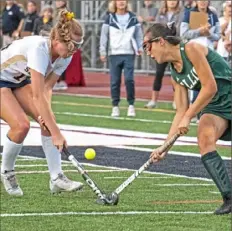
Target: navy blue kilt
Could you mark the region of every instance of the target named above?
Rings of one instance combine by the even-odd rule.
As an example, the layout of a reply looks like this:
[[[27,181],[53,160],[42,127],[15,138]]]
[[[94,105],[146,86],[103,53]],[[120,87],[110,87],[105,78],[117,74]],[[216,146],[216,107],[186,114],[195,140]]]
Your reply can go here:
[[[0,80],[0,88],[9,88],[13,90],[17,89],[18,88],[24,87],[26,85],[31,83],[31,80],[30,79],[26,79],[21,82],[19,83],[14,83],[6,81]]]

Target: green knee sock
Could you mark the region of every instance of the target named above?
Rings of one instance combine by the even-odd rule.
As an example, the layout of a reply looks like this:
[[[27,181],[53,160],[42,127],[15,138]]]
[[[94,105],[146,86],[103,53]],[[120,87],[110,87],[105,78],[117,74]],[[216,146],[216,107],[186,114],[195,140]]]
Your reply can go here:
[[[221,194],[224,199],[230,199],[231,197],[231,183],[224,163],[222,159],[218,153],[216,152],[218,151],[214,151],[206,154],[201,158],[204,165],[204,166],[217,186]]]

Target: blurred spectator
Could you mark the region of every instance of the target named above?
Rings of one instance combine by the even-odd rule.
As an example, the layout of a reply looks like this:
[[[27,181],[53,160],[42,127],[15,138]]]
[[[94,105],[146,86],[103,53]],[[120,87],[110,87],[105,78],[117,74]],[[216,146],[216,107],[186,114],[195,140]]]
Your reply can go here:
[[[141,55],[142,51],[143,36],[142,31],[141,25],[138,20],[135,14],[130,11],[128,1],[111,1],[109,4],[109,13],[105,20],[101,30],[100,47],[100,57],[103,62],[106,62],[107,56],[109,56],[109,60],[111,81],[111,89],[112,105],[113,107],[111,117],[118,117],[120,114],[119,107],[118,107],[120,100],[120,91],[122,70],[124,70],[125,82],[127,94],[127,100],[129,105],[127,113],[127,116],[135,116],[135,110],[134,105],[135,97],[134,74],[134,67],[135,55]]]
[[[181,24],[180,34],[184,39],[194,41],[206,46],[210,47],[212,50],[214,47],[214,41],[218,41],[220,38],[220,26],[217,15],[212,11],[209,8],[209,1],[196,1],[197,6],[189,11],[186,11],[184,17],[183,21]],[[203,25],[197,29],[190,29],[190,16],[191,12],[203,12],[208,14],[208,24],[204,25]]]
[[[38,16],[37,11],[37,4],[35,0],[29,0],[27,4],[27,12],[26,16],[24,20],[24,23],[22,31],[20,34],[20,37],[23,37],[28,36],[32,34],[35,22],[36,19],[40,17]]]
[[[177,31],[177,35],[179,35],[180,28],[180,24],[182,20],[183,16],[183,12],[181,10],[180,3],[178,0],[176,1],[168,1],[166,0],[163,5],[160,9],[158,14],[156,18],[156,22],[166,24],[173,21],[176,23]],[[157,106],[157,102],[159,98],[159,93],[161,89],[162,85],[162,82],[166,67],[167,67],[168,63],[158,64],[156,61],[156,73],[153,85],[153,88],[151,100],[144,106],[147,108],[154,108]]]
[[[16,4],[15,4],[13,0],[7,0],[5,8],[3,9],[2,16],[2,28],[3,42],[3,46],[5,46],[9,44],[15,39],[19,37],[19,34],[22,28],[23,24],[24,13],[22,8],[21,8]]]
[[[36,19],[34,24],[33,33],[35,35],[39,35],[48,36],[53,26],[53,9],[50,5],[46,5],[42,10],[41,14],[42,16]]]
[[[229,40],[229,36],[228,36],[231,32],[231,1],[226,1],[223,5],[223,15],[219,20],[221,28],[221,37],[219,41],[218,40],[217,51],[225,60],[228,60],[229,56],[229,52],[227,50],[225,46],[228,42]]]
[[[152,0],[146,1],[148,0],[145,0],[142,9],[140,9],[140,15],[138,17],[139,22],[144,26],[146,26],[146,27],[142,29],[147,29],[148,24],[146,23],[150,22],[155,21],[156,17],[158,13],[158,8],[155,7]]]
[[[193,8],[196,7],[196,1],[192,0],[183,0],[182,3],[183,1],[184,11],[188,11]]]

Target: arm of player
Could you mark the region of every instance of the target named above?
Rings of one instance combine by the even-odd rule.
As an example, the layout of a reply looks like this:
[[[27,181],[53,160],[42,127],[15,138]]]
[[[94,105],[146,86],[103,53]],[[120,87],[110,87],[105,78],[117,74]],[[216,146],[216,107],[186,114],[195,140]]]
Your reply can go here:
[[[66,147],[66,142],[61,133],[60,134],[60,130],[57,125],[53,116],[53,111],[52,113],[51,107],[46,95],[45,85],[44,76],[40,73],[32,69],[30,69],[32,83],[31,86],[32,86],[33,100],[43,120],[51,133],[53,141],[53,144],[58,147],[59,151],[62,151],[64,144]]]
[[[60,76],[59,76],[53,72],[45,79],[45,94],[48,101],[51,106],[52,93],[52,90]]]
[[[195,69],[201,83],[201,89],[196,100],[195,101],[189,108],[185,113],[185,117],[189,118],[190,120],[202,110],[212,99],[216,93],[217,91],[217,85],[214,77],[210,67],[206,58],[206,57],[208,53],[208,48],[196,43],[190,43],[186,45],[186,52],[187,56],[192,63]]]
[[[176,106],[176,114],[174,118],[168,135],[167,140],[179,131],[181,134],[185,134],[189,131],[187,130],[179,130],[179,124],[184,116],[189,107],[188,91],[187,88],[177,83],[173,80],[172,79],[172,83],[174,88],[174,99]]]
[[[180,123],[189,107],[188,92],[186,88],[177,83],[173,80],[172,79],[172,83],[174,88],[174,98],[176,105],[176,114],[174,118],[167,138],[166,141],[170,139],[174,134],[178,133],[182,134],[186,134],[188,131],[185,127],[185,130],[181,129],[179,129],[179,123]],[[151,158],[153,162],[157,162],[163,159],[166,155],[168,151],[164,152],[165,153],[160,154],[159,149],[156,149],[151,153],[150,158]]]

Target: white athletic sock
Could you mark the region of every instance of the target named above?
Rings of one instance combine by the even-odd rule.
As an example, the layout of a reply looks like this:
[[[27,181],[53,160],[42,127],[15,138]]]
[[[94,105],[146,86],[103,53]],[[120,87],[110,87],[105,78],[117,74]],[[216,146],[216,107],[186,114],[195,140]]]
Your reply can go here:
[[[15,163],[16,159],[22,148],[23,144],[24,143],[18,144],[13,142],[7,137],[6,141],[3,147],[2,157],[1,172],[4,173],[6,171],[10,171],[14,170]]]
[[[42,144],[43,150],[45,154],[47,161],[48,167],[50,174],[51,179],[56,179],[59,173],[64,173],[62,172],[61,161],[61,155],[59,151],[53,144],[52,139],[51,137],[43,136],[41,135],[42,140]]]

